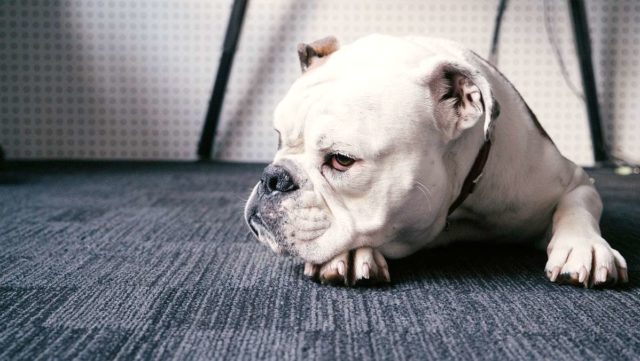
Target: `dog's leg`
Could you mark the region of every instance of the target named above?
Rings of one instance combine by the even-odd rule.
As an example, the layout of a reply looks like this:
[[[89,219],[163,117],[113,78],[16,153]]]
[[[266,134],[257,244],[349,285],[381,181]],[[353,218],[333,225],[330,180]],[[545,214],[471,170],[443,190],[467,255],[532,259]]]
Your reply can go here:
[[[330,261],[321,265],[306,263],[304,274],[309,277],[324,284],[336,284],[348,286],[359,285],[370,285],[389,282],[390,278],[388,267],[383,255],[378,251],[369,247],[362,247],[355,250],[338,255]]]
[[[599,222],[602,210],[602,202],[596,190],[590,182],[585,174],[581,172],[581,184],[563,196],[558,204],[553,217],[553,227],[552,236],[547,248],[548,260],[545,269],[547,276],[552,282],[578,284],[588,286],[602,286],[628,282],[628,275],[626,262],[619,252],[613,249],[600,235]]]

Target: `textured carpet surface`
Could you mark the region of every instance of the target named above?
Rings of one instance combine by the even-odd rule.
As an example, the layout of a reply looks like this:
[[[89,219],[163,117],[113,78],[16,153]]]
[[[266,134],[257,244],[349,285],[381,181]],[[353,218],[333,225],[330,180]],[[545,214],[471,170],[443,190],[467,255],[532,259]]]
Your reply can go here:
[[[605,237],[625,255],[630,266],[631,286],[612,290],[590,290],[551,284],[544,278],[545,253],[528,248],[461,246],[433,250],[390,264],[393,284],[383,288],[350,289],[318,285],[304,278],[301,261],[277,256],[251,238],[242,220],[242,206],[262,167],[255,165],[147,163],[17,163],[0,175],[0,360],[67,359],[249,359],[302,360],[367,359],[380,360],[477,359],[616,360],[640,358],[640,177],[617,177],[606,171],[591,171],[604,198],[606,208],[602,224]]]

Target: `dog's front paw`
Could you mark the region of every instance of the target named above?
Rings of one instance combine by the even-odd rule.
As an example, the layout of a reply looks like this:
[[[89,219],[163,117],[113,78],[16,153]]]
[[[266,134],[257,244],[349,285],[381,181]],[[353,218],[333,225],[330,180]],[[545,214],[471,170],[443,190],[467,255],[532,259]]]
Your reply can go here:
[[[390,282],[390,275],[386,261],[380,252],[370,247],[362,247],[355,250],[338,255],[330,261],[324,264],[320,265],[309,263],[305,264],[304,274],[309,277],[324,284],[341,285],[349,286],[372,285]]]
[[[305,267],[304,274],[308,277],[323,284],[340,285],[349,286],[350,252],[345,252],[335,257],[328,262],[321,264],[305,263]]]
[[[356,286],[363,285],[373,285],[390,282],[390,276],[388,266],[384,257],[379,251],[369,247],[362,247],[353,251],[352,264],[353,268],[351,284]]]
[[[595,238],[591,240],[580,240],[559,242],[548,249],[548,261],[545,268],[546,275],[553,282],[580,285],[587,287],[594,286],[599,287],[628,282],[628,273],[626,261],[617,250],[611,248],[603,238]]]

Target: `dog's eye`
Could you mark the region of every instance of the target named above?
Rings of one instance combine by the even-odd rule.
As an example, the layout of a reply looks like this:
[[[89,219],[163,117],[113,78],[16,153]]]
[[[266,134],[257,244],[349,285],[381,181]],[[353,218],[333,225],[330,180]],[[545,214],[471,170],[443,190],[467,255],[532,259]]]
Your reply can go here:
[[[355,159],[354,159],[342,154],[336,153],[337,154],[332,154],[330,157],[330,164],[331,168],[335,169],[335,170],[343,172],[347,170],[355,163]]]

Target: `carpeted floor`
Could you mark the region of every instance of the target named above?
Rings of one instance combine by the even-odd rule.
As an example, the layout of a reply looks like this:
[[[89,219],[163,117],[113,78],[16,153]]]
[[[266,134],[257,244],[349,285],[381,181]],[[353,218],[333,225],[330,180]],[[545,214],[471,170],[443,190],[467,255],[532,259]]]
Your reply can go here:
[[[242,218],[242,205],[262,166],[244,165],[167,163],[13,163],[8,171],[0,172],[0,360],[71,359],[250,359],[299,360],[372,359],[377,360],[484,359],[609,360],[640,359],[640,176],[618,177],[607,171],[591,171],[605,200],[603,232],[613,245],[625,255],[630,266],[631,286],[612,290],[590,290],[550,284],[542,273],[546,255],[532,249],[496,247],[453,247],[432,251],[391,263],[392,287],[351,289],[318,285],[304,278],[302,264],[295,259],[278,257],[250,237]]]

